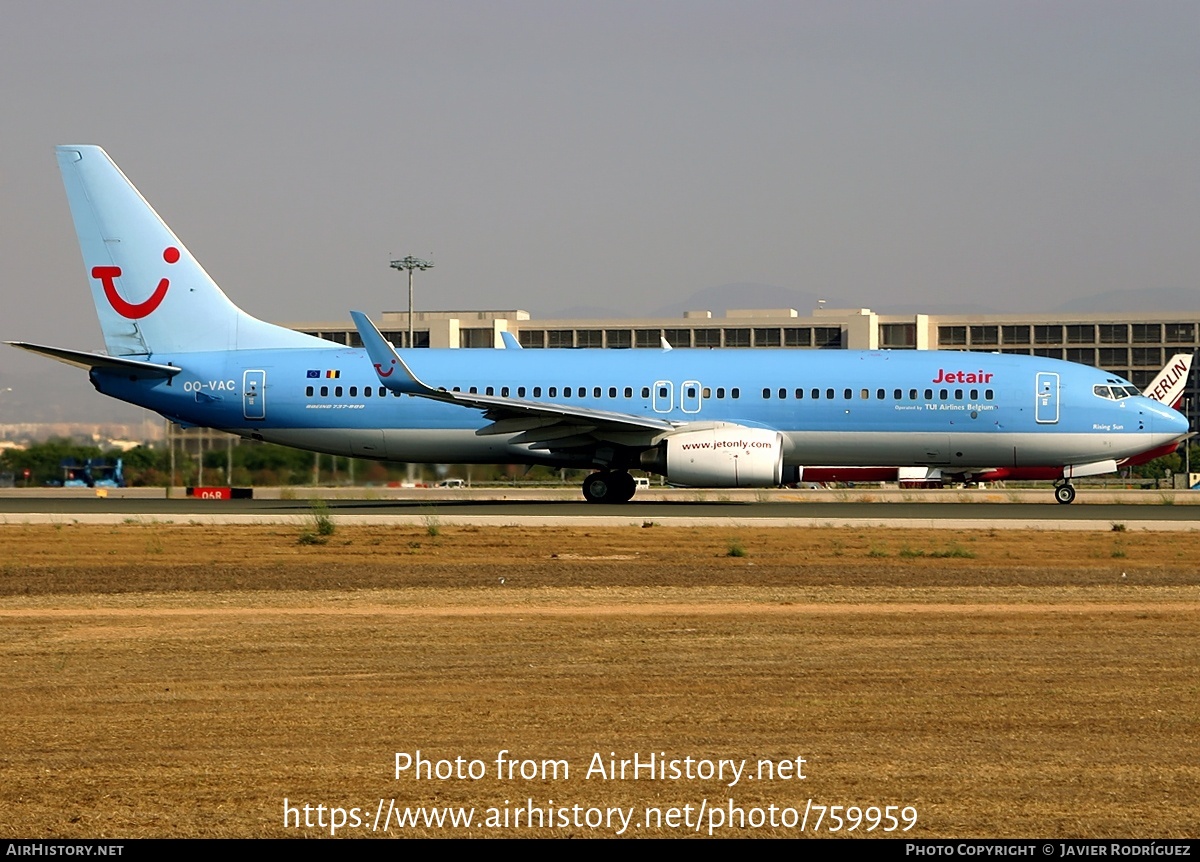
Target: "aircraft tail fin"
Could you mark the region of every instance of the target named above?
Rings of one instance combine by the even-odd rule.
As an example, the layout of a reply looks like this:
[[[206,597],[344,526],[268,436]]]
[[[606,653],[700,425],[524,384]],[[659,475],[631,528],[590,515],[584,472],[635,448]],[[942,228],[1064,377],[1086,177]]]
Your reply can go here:
[[[331,343],[258,320],[235,306],[100,146],[66,145],[55,149],[107,350],[113,357],[277,347],[337,347]]]
[[[1142,391],[1145,396],[1177,409],[1185,393],[1193,359],[1193,353],[1173,355],[1162,370]]]

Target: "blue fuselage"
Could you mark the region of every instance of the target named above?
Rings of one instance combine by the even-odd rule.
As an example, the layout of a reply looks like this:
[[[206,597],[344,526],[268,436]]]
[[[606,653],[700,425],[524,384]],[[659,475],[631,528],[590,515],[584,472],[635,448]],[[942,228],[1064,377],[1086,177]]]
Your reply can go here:
[[[680,427],[722,423],[781,431],[787,464],[989,467],[1076,464],[1126,458],[1161,446],[1188,431],[1182,415],[1148,398],[1127,395],[1131,384],[1106,372],[1053,359],[1028,356],[927,351],[677,350],[532,350],[460,349],[407,351],[403,358],[430,387],[666,420]],[[254,438],[339,454],[399,461],[485,463],[587,463],[586,455],[532,449],[503,435],[476,435],[489,421],[480,410],[387,392],[363,349],[334,348],[246,350],[152,356],[154,362],[184,369],[170,380],[133,379],[105,368],[91,374],[99,391],[158,412],[180,423],[218,428]],[[655,434],[617,436],[614,445],[636,449],[653,445]]]

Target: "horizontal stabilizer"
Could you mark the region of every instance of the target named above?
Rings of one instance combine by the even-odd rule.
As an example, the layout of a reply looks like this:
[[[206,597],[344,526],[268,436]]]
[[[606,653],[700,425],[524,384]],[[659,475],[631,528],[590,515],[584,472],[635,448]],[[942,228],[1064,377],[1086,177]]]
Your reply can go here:
[[[182,370],[178,367],[87,352],[21,342],[6,342],[12,346],[52,358],[64,363],[88,370],[99,369],[117,370],[135,376],[145,378],[171,378]]]

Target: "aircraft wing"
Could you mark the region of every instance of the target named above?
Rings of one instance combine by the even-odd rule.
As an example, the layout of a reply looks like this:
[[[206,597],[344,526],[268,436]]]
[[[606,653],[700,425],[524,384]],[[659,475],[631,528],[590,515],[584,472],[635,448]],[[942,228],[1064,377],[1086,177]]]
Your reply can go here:
[[[169,378],[179,373],[181,368],[138,360],[22,342],[5,342],[12,346],[52,358],[64,363],[90,371],[97,368],[112,369],[144,378]]]
[[[554,450],[591,446],[602,441],[646,445],[655,435],[677,429],[680,425],[664,419],[562,404],[537,402],[505,397],[453,391],[428,385],[419,379],[363,312],[350,312],[381,383],[389,390],[482,411],[491,424],[476,431],[478,436],[514,435],[509,442],[516,444],[529,444],[532,449]]]

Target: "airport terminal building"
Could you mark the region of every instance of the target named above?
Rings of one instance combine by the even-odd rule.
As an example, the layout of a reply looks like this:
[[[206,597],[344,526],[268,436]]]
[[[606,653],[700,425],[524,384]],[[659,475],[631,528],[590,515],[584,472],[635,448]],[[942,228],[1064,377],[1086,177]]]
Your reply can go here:
[[[866,309],[819,309],[804,317],[793,309],[732,309],[717,317],[711,311],[691,311],[678,318],[642,319],[571,319],[533,320],[527,311],[417,311],[413,321],[413,345],[419,348],[502,348],[502,332],[512,332],[524,348],[660,349],[663,338],[674,348],[905,349],[967,350],[1044,356],[1104,368],[1144,388],[1174,353],[1190,353],[1200,348],[1200,312],[1054,315],[881,315]],[[343,344],[359,346],[358,332],[348,322],[289,324],[292,328]],[[396,347],[408,346],[408,312],[383,312],[374,322]],[[1184,407],[1195,428],[1200,403],[1195,375],[1187,387]]]

